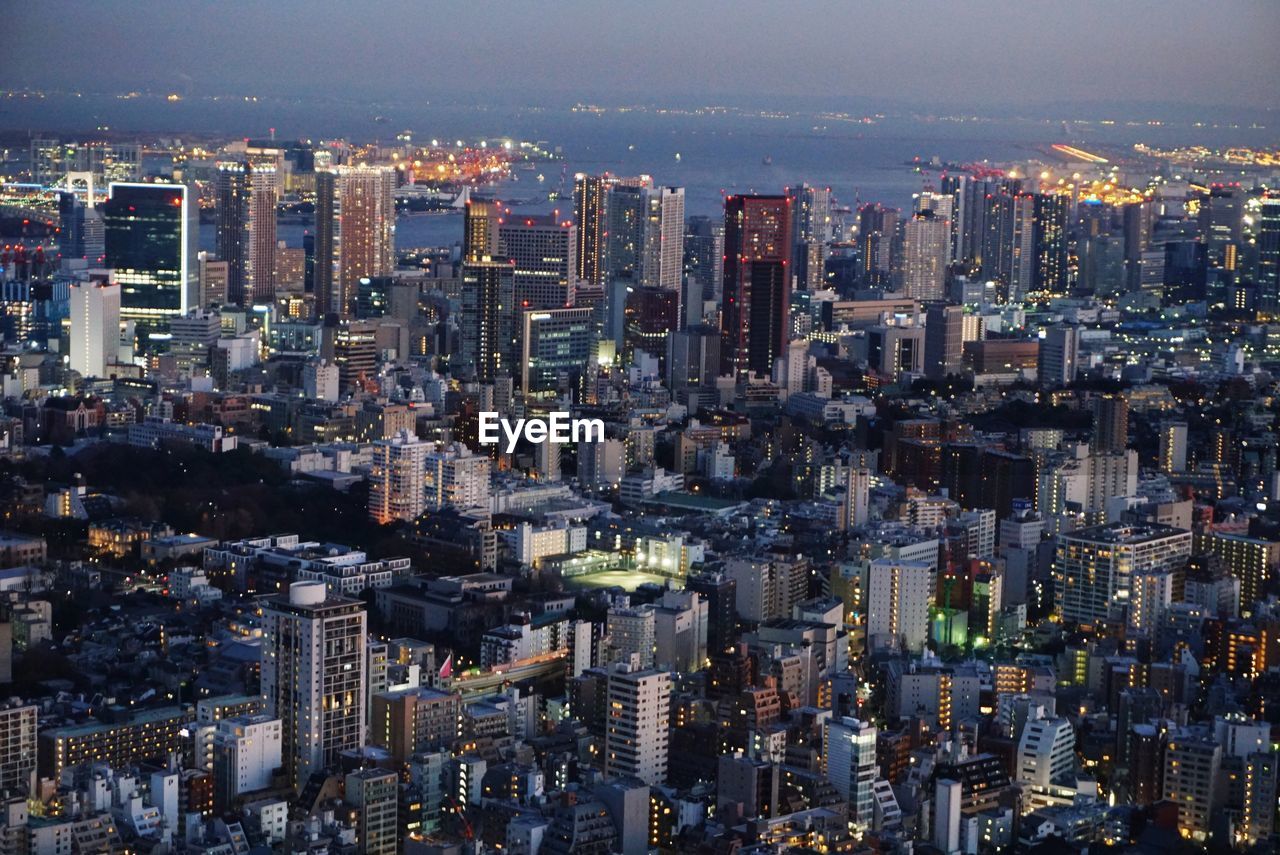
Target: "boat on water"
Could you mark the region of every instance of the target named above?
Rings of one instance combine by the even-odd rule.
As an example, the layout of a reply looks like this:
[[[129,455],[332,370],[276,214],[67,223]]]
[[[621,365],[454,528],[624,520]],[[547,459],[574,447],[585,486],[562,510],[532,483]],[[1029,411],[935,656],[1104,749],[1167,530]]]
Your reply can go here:
[[[765,155],[762,159],[762,164],[766,166],[771,166],[773,163],[773,159],[771,155]]]

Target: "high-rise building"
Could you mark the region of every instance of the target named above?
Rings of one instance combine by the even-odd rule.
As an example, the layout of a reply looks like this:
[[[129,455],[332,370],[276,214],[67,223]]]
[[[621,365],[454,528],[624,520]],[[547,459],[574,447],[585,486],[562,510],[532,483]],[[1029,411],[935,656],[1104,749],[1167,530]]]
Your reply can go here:
[[[873,789],[877,775],[876,746],[877,729],[873,724],[848,717],[830,719],[825,723],[823,752],[826,766],[826,777],[849,808],[848,821],[858,833],[864,833],[872,827],[874,808]]]
[[[213,737],[214,808],[224,811],[233,808],[236,798],[244,794],[271,788],[273,773],[282,766],[283,733],[281,720],[265,714],[253,714],[225,718],[218,722]]]
[[[606,244],[608,228],[606,217],[606,196],[609,186],[609,176],[593,176],[580,173],[575,176],[574,195],[574,217],[577,227],[576,275],[579,281],[602,288],[606,283],[607,267],[607,255]]]
[[[869,520],[869,499],[871,483],[871,471],[864,467],[851,464],[848,469],[845,498],[847,508],[846,521],[846,527],[852,529],[865,525]]]
[[[1093,412],[1093,426],[1092,449],[1098,452],[1124,452],[1128,445],[1129,423],[1129,405],[1126,396],[1115,394],[1106,394],[1095,397],[1092,402]]]
[[[358,810],[356,852],[360,855],[396,855],[400,841],[398,818],[399,804],[399,777],[395,771],[375,768],[366,768],[348,773],[345,777],[343,791],[346,804]]]
[[[1068,290],[1068,215],[1071,198],[1065,194],[1036,194],[1034,198],[1035,240],[1036,259],[1034,284],[1037,292],[1058,295],[1066,294]]]
[[[323,581],[292,582],[287,594],[269,598],[264,607],[264,634],[261,664],[261,690],[266,712],[282,722],[284,768],[295,791],[300,791],[312,774],[336,765],[342,751],[361,748],[365,738],[366,678],[366,613],[362,602],[331,594]]]
[[[1199,536],[1196,548],[1197,553],[1208,553],[1217,557],[1230,575],[1240,580],[1240,612],[1252,614],[1256,602],[1265,595],[1265,591],[1280,565],[1280,541],[1270,541],[1235,533],[1210,531]]]
[[[640,668],[637,656],[627,661],[615,663],[609,670],[607,688],[607,713],[605,743],[605,775],[609,777],[633,776],[651,786],[664,785],[667,776],[671,685],[671,673]]]
[[[685,195],[683,187],[662,186],[646,189],[643,257],[641,282],[648,286],[670,291],[680,291],[683,279],[683,244]]]
[[[1280,789],[1280,755],[1273,751],[1252,753],[1245,758],[1243,812],[1240,831],[1246,842],[1252,845],[1269,838],[1275,830],[1277,796]]]
[[[35,776],[37,765],[37,721],[38,707],[11,701],[0,708],[0,790],[26,795],[35,795]]]
[[[1213,738],[1186,729],[1170,734],[1165,753],[1163,791],[1163,798],[1178,806],[1178,830],[1193,840],[1204,841],[1208,835],[1212,823],[1222,759],[1222,748]]]
[[[719,330],[705,325],[694,325],[672,333],[667,342],[666,357],[667,384],[673,395],[683,402],[690,389],[711,389],[720,373],[720,353],[721,339]]]
[[[523,312],[523,334],[520,339],[523,351],[521,361],[521,388],[526,396],[535,398],[554,396],[563,388],[576,389],[581,378],[585,376],[595,341],[594,311],[589,308],[563,308]]]
[[[1035,195],[1024,193],[1012,197],[1012,237],[1009,247],[1011,256],[1007,265],[1009,272],[1008,295],[1011,302],[1021,302],[1036,289],[1036,273],[1037,269]]]
[[[797,268],[795,273],[799,287],[805,290],[819,290],[825,286],[825,263],[832,230],[831,197],[830,188],[821,188],[803,184],[792,191],[795,200],[794,209],[795,248],[793,254]]]
[[[1148,251],[1151,241],[1154,219],[1154,210],[1150,200],[1126,204],[1122,210],[1122,223],[1124,242],[1124,263],[1126,290],[1131,292],[1140,290],[1143,280],[1144,254]]]
[[[501,213],[497,203],[469,199],[466,204],[464,225],[463,256],[464,260],[476,260],[488,257],[492,258],[500,256],[500,241],[499,232]]]
[[[416,754],[442,746],[449,746],[462,735],[461,699],[458,695],[428,687],[418,687],[376,694],[372,697],[371,742],[387,749],[397,762],[408,762]]]
[[[428,509],[435,510],[448,506],[458,509],[489,507],[491,461],[489,457],[474,454],[465,446],[457,444],[432,449],[425,457],[425,495]]]
[[[357,167],[336,167],[316,171],[316,225],[314,290],[318,315],[334,314],[346,316],[354,313],[360,279],[391,274],[395,265],[394,252],[395,210],[394,195],[395,170],[384,167],[361,166]]]
[[[463,262],[460,325],[460,357],[465,364],[473,367],[477,381],[486,382],[511,374],[515,357],[516,311],[514,284],[515,264],[509,261],[483,258]]]
[[[705,216],[693,216],[687,221],[684,238],[684,267],[690,290],[690,302],[715,300],[719,297],[723,283],[724,245],[724,232],[723,221],[717,221]]]
[[[217,257],[228,264],[227,303],[244,306],[271,302],[274,297],[277,243],[276,212],[280,193],[279,178],[274,160],[219,162],[216,187]]]
[[[1067,385],[1075,380],[1079,356],[1079,328],[1069,324],[1061,324],[1042,330],[1039,342],[1037,369],[1040,386],[1055,388]]]
[[[876,204],[869,204],[860,209],[858,238],[862,265],[862,280],[869,285],[882,286],[891,283],[896,263],[896,251],[899,211]]]
[[[960,371],[962,366],[964,335],[964,309],[960,306],[933,304],[926,311],[924,366],[925,375],[931,379],[941,380]]]
[[[85,277],[71,284],[69,352],[70,368],[82,377],[104,378],[108,376],[108,366],[116,364],[120,341],[121,289],[118,283],[111,281],[111,272],[104,270],[90,270]]]
[[[944,299],[948,256],[950,251],[951,223],[932,210],[927,209],[917,213],[904,224],[903,250],[904,262],[902,291],[905,296],[922,301],[936,301]]]
[[[727,197],[725,204],[725,248],[722,331],[722,367],[769,377],[775,360],[783,354],[790,335],[791,249],[791,198],[786,196],[735,196]]]
[[[506,217],[499,227],[500,257],[514,263],[513,282],[515,306],[518,310],[562,308],[573,304],[576,281],[576,228],[572,222],[561,220],[554,214],[543,216]]]
[[[382,525],[396,520],[411,521],[422,515],[426,510],[425,477],[425,459],[432,446],[405,431],[394,437],[373,443],[373,460],[368,473],[369,492],[368,509],[370,518]]]
[[[105,236],[103,267],[114,271],[114,279],[120,286],[121,317],[137,321],[144,350],[149,349],[145,331],[164,332],[169,318],[186,314],[194,305],[198,295],[196,252],[198,223],[196,209],[187,186],[182,184],[152,184],[112,183],[109,188],[109,197],[102,207]]]
[[[606,282],[613,280],[624,280],[631,284],[640,284],[643,275],[646,232],[648,225],[648,202],[652,185],[649,180],[623,183],[610,180],[605,189],[604,235],[602,239],[602,276]]]
[[[1058,614],[1066,622],[1091,622],[1107,620],[1114,610],[1119,612],[1130,604],[1131,584],[1135,575],[1154,571],[1179,569],[1191,554],[1192,538],[1191,532],[1160,525],[1138,525],[1110,524],[1077,530],[1059,535],[1054,570]]]
[[[1075,768],[1075,734],[1070,722],[1064,718],[1041,718],[1028,721],[1023,728],[1017,754],[1016,779],[1036,787],[1047,789],[1054,784],[1074,785],[1074,779],[1067,780]]]
[[[1262,199],[1256,234],[1257,248],[1257,265],[1255,278],[1258,290],[1259,308],[1263,311],[1273,314],[1280,310],[1280,196],[1271,195]]]
[[[1159,470],[1168,473],[1185,472],[1187,464],[1188,425],[1184,422],[1165,422],[1160,425],[1159,442]]]
[[[923,648],[928,637],[930,605],[934,602],[935,574],[931,565],[923,562],[901,561],[884,558],[871,562],[867,583],[867,603],[866,636],[869,649],[884,647],[905,649],[919,653]]]

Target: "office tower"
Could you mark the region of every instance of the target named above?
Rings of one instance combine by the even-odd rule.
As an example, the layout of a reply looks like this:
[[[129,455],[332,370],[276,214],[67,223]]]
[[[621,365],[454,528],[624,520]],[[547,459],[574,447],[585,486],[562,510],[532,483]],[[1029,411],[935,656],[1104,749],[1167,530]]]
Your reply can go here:
[[[35,796],[35,780],[37,764],[37,721],[38,707],[11,701],[0,708],[0,790],[16,794]]]
[[[877,774],[876,751],[877,728],[872,724],[848,716],[838,720],[830,719],[825,723],[823,752],[826,765],[826,779],[833,785],[843,801],[849,805],[848,821],[857,833],[864,833],[871,828],[874,809],[873,788]]]
[[[666,372],[667,384],[673,396],[679,397],[692,389],[711,389],[720,373],[720,350],[721,340],[719,331],[712,327],[704,325],[695,325],[672,333],[667,342],[666,355]]]
[[[868,365],[892,382],[897,383],[904,373],[919,375],[923,373],[925,362],[925,329],[917,326],[878,325],[867,328],[867,339]]]
[[[868,285],[885,286],[891,283],[896,261],[895,244],[897,240],[898,210],[884,207],[877,203],[864,206],[859,212],[859,248],[862,261],[863,281]]]
[[[972,273],[980,280],[992,280],[996,282],[998,297],[1009,299],[1012,274],[1015,204],[1019,191],[1018,183],[1005,180],[974,182],[974,190],[985,194],[975,201],[979,211],[975,223],[979,230],[975,236],[977,251],[978,270]]]
[[[218,722],[213,737],[213,773],[215,810],[224,811],[233,809],[237,798],[241,795],[271,788],[273,772],[282,767],[282,750],[283,740],[282,721],[267,714],[253,714],[226,718]]]
[[[1041,331],[1038,349],[1037,369],[1039,385],[1049,388],[1058,388],[1074,382],[1078,368],[1079,348],[1079,328],[1073,325],[1065,324],[1050,327]]]
[[[1124,242],[1124,262],[1126,291],[1140,291],[1143,278],[1144,253],[1148,251],[1151,240],[1154,217],[1153,207],[1150,200],[1126,204],[1122,209],[1122,223]]]
[[[866,634],[868,649],[891,648],[920,653],[927,639],[930,606],[934,601],[934,572],[931,564],[882,558],[871,562],[867,583],[866,601],[867,605]]]
[[[1186,422],[1165,422],[1160,425],[1158,463],[1160,471],[1168,473],[1184,472],[1186,469],[1187,455],[1188,428]]]
[[[639,350],[664,360],[670,335],[679,328],[680,292],[648,286],[636,286],[628,290],[625,312],[624,352],[629,356]]]
[[[502,258],[511,260],[514,265],[513,282],[515,305],[520,309],[556,309],[573,305],[576,280],[576,228],[570,221],[561,221],[553,214],[545,216],[530,216],[505,219],[499,227],[499,237]]]
[[[1048,788],[1055,784],[1074,786],[1074,778],[1067,780],[1075,770],[1075,733],[1069,721],[1064,718],[1041,718],[1028,721],[1023,728],[1017,752],[1016,779],[1039,788]]]
[[[684,238],[684,270],[690,286],[690,295],[701,301],[718,300],[723,284],[724,244],[724,230],[723,221],[704,216],[693,216],[687,221]]]
[[[1257,263],[1255,279],[1257,284],[1259,308],[1263,311],[1273,314],[1280,310],[1280,196],[1271,195],[1262,199],[1256,232],[1257,252]]]
[[[1066,294],[1068,290],[1068,214],[1071,200],[1068,194],[1035,194],[1034,201],[1036,265],[1035,270],[1035,290],[1039,292],[1060,295]]]
[[[227,303],[245,306],[270,302],[274,299],[277,244],[276,211],[280,190],[276,164],[272,161],[219,162],[216,182],[217,230],[216,248],[219,259],[228,263]]]
[[[86,205],[72,192],[63,192],[58,194],[59,221],[58,242],[58,253],[64,259],[82,259],[86,257],[85,230]]]
[[[323,581],[292,582],[287,594],[270,597],[263,607],[264,627],[261,667],[261,691],[267,713],[283,722],[282,762],[294,791],[299,793],[313,774],[336,765],[342,751],[362,748],[365,736],[366,670],[366,614],[362,602],[328,593]]]
[[[336,167],[316,171],[316,227],[314,289],[318,314],[347,316],[354,312],[360,278],[389,275],[394,269],[395,206],[393,197],[395,173],[391,168],[363,166],[359,167]]]
[[[1093,416],[1093,426],[1092,449],[1098,452],[1124,452],[1128,445],[1129,421],[1129,407],[1127,398],[1118,394],[1106,394],[1095,397],[1092,402]]]
[[[683,242],[685,199],[684,188],[664,186],[646,189],[643,251],[641,273],[641,284],[679,293],[683,280]]]
[[[395,762],[406,763],[419,753],[441,747],[447,747],[462,736],[462,704],[459,695],[424,686],[375,694],[372,700],[371,742],[389,750]]]
[[[375,768],[367,768],[347,773],[345,777],[343,790],[345,803],[358,811],[356,852],[360,855],[396,855],[400,841],[398,820],[399,800],[399,777],[395,771]]]
[[[143,330],[164,331],[168,318],[187,314],[197,297],[196,235],[198,228],[197,214],[187,186],[180,184],[112,184],[109,188],[109,197],[102,207],[105,245],[102,267],[115,271],[114,278],[121,288],[121,318],[135,320]],[[142,333],[144,348],[148,342]]]
[[[1178,831],[1194,840],[1205,841],[1212,823],[1215,804],[1214,795],[1217,788],[1223,749],[1211,738],[1184,729],[1170,734],[1165,753],[1163,791],[1163,798],[1177,805],[1178,813]]]
[[[671,673],[640,668],[636,656],[628,661],[615,663],[608,672],[607,695],[608,700],[606,725],[604,770],[606,777],[634,777],[651,786],[664,785],[667,776],[671,679]]]
[[[1081,529],[1059,535],[1054,567],[1057,612],[1063,621],[1081,623],[1107,620],[1113,611],[1119,612],[1129,605],[1131,582],[1135,575],[1148,572],[1180,569],[1192,552],[1191,532],[1158,525],[1134,525],[1112,524]]]
[[[520,365],[521,375],[521,388],[526,396],[531,398],[554,397],[563,389],[577,389],[581,379],[585,376],[595,342],[594,311],[589,308],[561,308],[542,311],[526,311],[522,313],[523,333],[520,339],[522,353]]]
[[[845,526],[851,529],[865,525],[869,520],[869,498],[871,483],[871,471],[865,467],[851,464],[848,468],[845,497],[847,513],[845,517]]]
[[[1012,201],[1012,223],[1013,233],[1009,248],[1011,255],[1008,266],[1009,272],[1008,297],[1011,302],[1021,302],[1036,289],[1036,276],[1037,266],[1035,196],[1031,194],[1017,194]]]
[[[515,354],[515,324],[514,262],[488,259],[465,261],[462,266],[462,281],[459,355],[464,364],[472,366],[479,382],[489,382],[512,373]]]
[[[830,188],[821,188],[803,184],[790,191],[793,200],[795,243],[793,254],[796,266],[795,274],[798,287],[803,290],[817,290],[825,287],[825,263],[832,230],[831,197]]]
[[[339,377],[339,386],[342,394],[351,394],[366,387],[376,379],[378,354],[376,328],[372,322],[343,320],[335,326],[326,326],[323,330],[321,352],[323,357],[337,366]]]
[[[426,509],[425,482],[425,459],[432,446],[404,430],[398,436],[373,442],[373,459],[368,476],[369,489],[368,512],[371,519],[382,525],[396,520],[411,521],[422,515]]]
[[[445,447],[436,447],[427,454],[424,462],[425,470],[425,492],[428,509],[437,510],[447,506],[460,509],[489,507],[491,462],[490,457],[473,454],[465,445],[453,445]]]
[[[776,358],[782,355],[790,333],[791,249],[791,199],[785,196],[735,196],[727,197],[725,204],[725,248],[722,332],[722,368],[769,376]]]
[[[502,215],[497,203],[468,199],[465,213],[463,247],[463,260],[476,260],[499,257],[501,246],[499,232]]]
[[[924,366],[925,376],[939,381],[960,372],[963,358],[963,332],[964,312],[963,307],[939,304],[929,306],[926,313]]]
[[[685,590],[698,593],[708,602],[708,634],[707,643],[708,651],[712,653],[721,653],[731,645],[737,637],[736,624],[736,580],[723,573],[705,573],[688,577]]]
[[[1226,186],[1212,187],[1207,195],[1202,197],[1198,217],[1198,228],[1200,240],[1205,249],[1205,264],[1211,270],[1233,275],[1238,268],[1240,247],[1243,241],[1244,207],[1245,195],[1241,188]]]
[[[197,308],[206,308],[228,304],[228,291],[230,276],[230,266],[227,261],[216,259],[206,252],[201,251],[197,256],[198,266],[198,275]]]
[[[82,278],[71,284],[69,349],[70,368],[84,378],[106,378],[108,366],[116,363],[120,342],[121,286],[111,280],[111,271],[91,270]]]
[[[606,196],[610,183],[607,176],[593,176],[580,173],[575,176],[574,195],[574,217],[577,227],[576,275],[578,280],[590,285],[601,287],[606,284],[607,272],[607,256],[606,245],[608,226],[606,220]]]
[[[950,222],[931,210],[924,210],[912,216],[904,225],[903,251],[904,263],[902,292],[905,296],[925,302],[944,299],[947,263],[950,245]]]

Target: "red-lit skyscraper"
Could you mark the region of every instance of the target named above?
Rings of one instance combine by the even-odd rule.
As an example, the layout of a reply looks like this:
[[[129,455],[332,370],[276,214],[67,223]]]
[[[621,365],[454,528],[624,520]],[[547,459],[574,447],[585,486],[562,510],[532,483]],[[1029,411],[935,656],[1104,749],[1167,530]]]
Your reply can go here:
[[[789,331],[789,317],[792,235],[792,199],[785,195],[769,196],[729,196],[725,202],[723,340],[722,365],[766,375],[772,371],[774,360],[783,353]]]

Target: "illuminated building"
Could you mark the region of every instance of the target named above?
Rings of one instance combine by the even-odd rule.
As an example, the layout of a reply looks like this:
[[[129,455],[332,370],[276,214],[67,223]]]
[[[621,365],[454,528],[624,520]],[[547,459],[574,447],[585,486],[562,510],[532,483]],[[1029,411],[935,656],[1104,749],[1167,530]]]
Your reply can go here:
[[[683,279],[683,241],[685,202],[684,187],[653,187],[646,191],[643,256],[641,282],[645,285],[669,291],[680,292]]]
[[[1179,831],[1192,839],[1202,841],[1208,836],[1215,806],[1214,796],[1222,760],[1222,749],[1213,738],[1185,729],[1170,735],[1165,753],[1163,791],[1163,798],[1177,805]]]
[[[510,260],[513,264],[513,284],[516,310],[562,308],[573,304],[576,278],[577,229],[571,222],[558,220],[554,215],[508,218],[498,227],[501,258]]]
[[[362,855],[395,855],[400,844],[398,820],[399,800],[399,777],[395,771],[375,768],[364,768],[345,775],[343,790],[345,803],[358,811],[357,826],[359,830],[358,852]]]
[[[794,216],[796,274],[799,287],[805,290],[819,290],[825,286],[825,262],[832,229],[831,196],[830,188],[820,188],[805,184],[793,190],[795,218]]]
[[[265,630],[261,664],[261,689],[266,711],[283,723],[283,763],[294,791],[300,791],[312,774],[336,765],[342,751],[361,748],[365,739],[366,642],[366,615],[362,602],[328,593],[324,581],[292,582],[288,594],[269,598],[263,610]]]
[[[111,280],[109,270],[89,271],[85,279],[71,283],[71,319],[69,339],[70,368],[83,378],[108,376],[108,366],[116,363],[120,342],[121,286]]]
[[[9,792],[35,796],[35,778],[37,763],[37,707],[12,701],[0,707],[0,787]]]
[[[575,176],[574,195],[574,217],[577,227],[576,275],[579,280],[589,285],[604,286],[606,277],[606,234],[608,229],[606,218],[606,195],[609,184],[608,177],[579,174]]]
[[[836,789],[840,796],[849,806],[848,821],[858,833],[864,833],[871,828],[874,810],[874,785],[877,772],[876,754],[877,730],[873,724],[848,717],[837,720],[830,720],[825,723],[823,753],[826,770],[826,778]]]
[[[282,723],[278,720],[262,713],[225,718],[218,722],[212,741],[212,751],[215,806],[221,810],[229,810],[239,795],[270,788],[273,774],[281,765],[282,755]]]
[[[316,227],[314,289],[318,313],[345,316],[354,312],[360,279],[388,275],[394,270],[395,205],[393,197],[395,174],[392,168],[363,166],[359,167],[337,167],[316,171]]]
[[[903,231],[903,296],[924,302],[943,300],[946,277],[947,259],[950,250],[951,228],[950,222],[931,210],[924,210],[916,214],[905,223]]]
[[[511,373],[515,356],[515,326],[514,263],[485,258],[463,262],[460,322],[461,344],[459,355],[463,363],[472,367],[477,380],[488,382]]]
[[[934,573],[931,564],[911,561],[897,561],[885,558],[873,561],[868,575],[867,610],[865,632],[869,648],[886,647],[897,649],[900,645],[911,651],[918,652],[923,649],[928,633],[929,608],[934,598]]]
[[[466,206],[463,242],[463,258],[469,260],[498,256],[500,247],[499,234],[500,212],[496,204],[468,199]]]
[[[1208,532],[1198,537],[1197,549],[1218,557],[1229,574],[1240,580],[1240,612],[1251,613],[1256,602],[1263,596],[1270,579],[1280,566],[1280,541],[1268,541],[1228,532]]]
[[[1131,582],[1136,575],[1162,570],[1179,570],[1191,553],[1191,532],[1158,525],[1135,525],[1111,524],[1069,532],[1059,536],[1054,568],[1058,615],[1065,621],[1083,623],[1107,620],[1113,611],[1130,605]]]
[[[791,251],[791,198],[784,196],[735,196],[726,198],[724,285],[722,367],[769,377],[775,360],[783,355],[790,331]]]
[[[369,489],[368,508],[369,517],[381,525],[397,520],[411,521],[422,515],[426,509],[425,482],[425,459],[432,446],[405,431],[394,437],[373,443],[373,461],[368,474]]]
[[[1159,436],[1159,453],[1158,458],[1160,471],[1168,473],[1185,472],[1187,464],[1188,425],[1184,422],[1166,422],[1161,424]]]
[[[553,395],[563,388],[577,388],[577,380],[583,376],[592,353],[595,329],[593,311],[586,308],[563,308],[544,311],[523,311],[523,334],[520,339],[523,350],[521,361],[521,388],[527,397],[540,397]]]
[[[1256,234],[1257,248],[1257,266],[1255,279],[1258,291],[1260,308],[1265,312],[1274,313],[1280,310],[1280,196],[1270,196],[1262,200]]]
[[[862,278],[866,284],[884,286],[891,283],[896,260],[895,248],[899,211],[876,204],[869,204],[859,210],[859,243],[863,267]]]
[[[1068,290],[1068,211],[1071,199],[1066,194],[1037,194],[1034,198],[1035,242],[1035,290],[1042,293],[1065,294]]]
[[[102,763],[119,768],[146,760],[165,761],[171,753],[179,753],[186,738],[183,734],[192,719],[191,714],[177,707],[162,707],[123,715],[117,722],[93,723],[41,730],[38,735],[39,770],[42,776],[60,779],[64,769],[87,763]]]
[[[671,290],[648,286],[638,286],[630,289],[627,298],[625,312],[626,321],[625,350],[627,354],[643,351],[665,361],[669,339],[679,326],[680,295],[678,290]]]
[[[604,771],[607,777],[633,776],[651,786],[662,785],[667,778],[671,673],[641,669],[636,656],[628,661],[615,663],[608,672]]]
[[[244,306],[270,302],[274,297],[277,244],[276,235],[276,208],[280,191],[274,162],[242,161],[219,163],[216,187],[217,221],[217,253],[220,260],[227,263],[226,302]]]
[[[102,267],[116,271],[113,278],[120,286],[121,318],[134,320],[147,331],[164,332],[169,318],[186,314],[198,297],[197,269],[195,248],[198,223],[188,187],[181,184],[132,184],[112,183],[109,188],[109,197],[102,207],[105,235],[105,249]],[[146,333],[139,333],[146,348]]]
[[[924,373],[929,379],[940,380],[960,372],[963,353],[963,333],[964,307],[937,304],[929,307],[926,317],[925,332]]]
[[[1049,388],[1058,388],[1074,382],[1078,366],[1080,333],[1078,327],[1068,324],[1061,324],[1042,330],[1038,348],[1037,361],[1038,380],[1040,385]]]
[[[1092,447],[1095,452],[1124,452],[1128,445],[1129,421],[1129,401],[1122,395],[1107,394],[1095,397],[1093,401],[1093,430]]]
[[[724,240],[724,223],[705,216],[694,216],[688,218],[684,240],[684,268],[690,289],[689,303],[718,299],[723,284]],[[701,317],[703,307],[699,303],[696,316]]]

